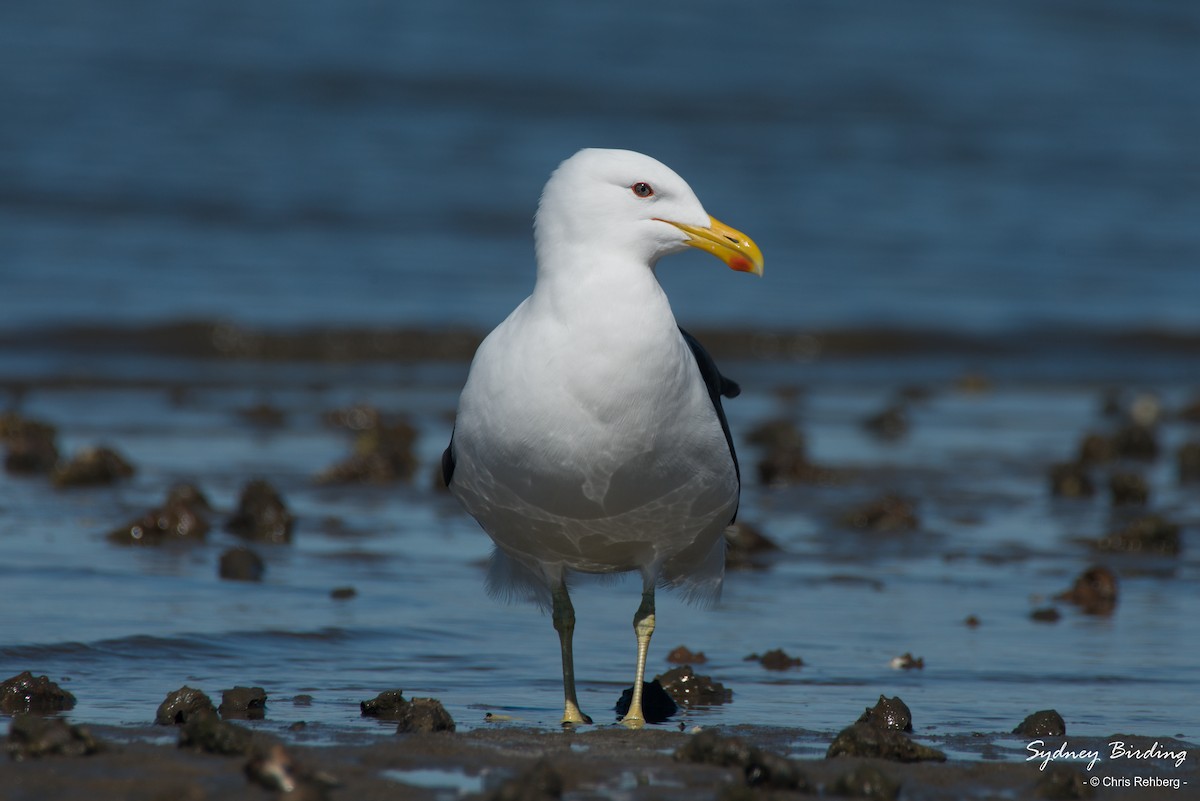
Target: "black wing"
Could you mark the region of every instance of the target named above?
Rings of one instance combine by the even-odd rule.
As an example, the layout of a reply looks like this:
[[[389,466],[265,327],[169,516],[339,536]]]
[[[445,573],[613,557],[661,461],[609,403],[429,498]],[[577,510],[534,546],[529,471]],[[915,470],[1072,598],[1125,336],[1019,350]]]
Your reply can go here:
[[[734,398],[740,394],[740,385],[722,375],[712,357],[696,338],[680,327],[680,332],[693,354],[722,428],[734,465],[740,488],[740,469],[731,432],[722,404],[721,397]],[[736,508],[730,523],[736,518]],[[442,463],[445,465],[445,456]]]
[[[443,479],[446,486],[449,487],[451,481],[454,473],[456,463],[453,453],[453,429],[451,439],[448,446],[443,453],[441,462]]]

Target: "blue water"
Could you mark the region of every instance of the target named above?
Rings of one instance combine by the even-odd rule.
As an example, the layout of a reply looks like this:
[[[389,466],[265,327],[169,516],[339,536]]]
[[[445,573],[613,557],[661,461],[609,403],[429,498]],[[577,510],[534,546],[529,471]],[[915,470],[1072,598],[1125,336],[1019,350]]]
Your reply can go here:
[[[490,326],[527,293],[532,279],[530,225],[541,185],[558,162],[583,146],[628,147],[659,157],[689,179],[710,213],[752,234],[767,254],[768,283],[734,279],[698,254],[674,259],[661,270],[681,317],[689,320],[826,326],[885,321],[922,326],[999,329],[1046,321],[1090,327],[1197,326],[1200,266],[1200,10],[1188,2],[1113,0],[917,3],[615,3],[557,6],[526,0],[504,3],[257,2],[12,4],[0,12],[4,117],[0,130],[0,327],[92,319],[140,321],[189,315],[281,326],[327,322],[463,322]]]
[[[391,731],[357,717],[358,702],[390,687],[441,698],[461,726],[480,726],[488,710],[552,728],[560,711],[556,641],[548,619],[532,608],[495,605],[481,589],[488,541],[451,499],[429,488],[466,363],[267,364],[24,345],[59,327],[215,319],[288,332],[317,326],[495,325],[531,288],[530,225],[541,185],[557,163],[582,146],[630,147],[659,157],[688,179],[711,214],[752,234],[767,255],[763,280],[733,274],[699,254],[679,255],[659,267],[681,321],[690,326],[810,329],[892,326],[981,335],[994,350],[722,363],[746,390],[728,409],[746,465],[759,455],[744,439],[751,426],[782,414],[800,419],[817,462],[854,471],[845,486],[778,489],[747,483],[741,512],[786,548],[766,571],[732,573],[719,606],[698,611],[661,598],[650,671],[680,642],[710,654],[704,672],[734,689],[734,703],[684,717],[698,724],[760,723],[833,733],[884,692],[908,701],[919,733],[1007,732],[1030,711],[1055,706],[1079,735],[1136,734],[1197,739],[1200,495],[1176,480],[1170,457],[1197,427],[1167,417],[1160,461],[1135,467],[1152,482],[1152,507],[1184,523],[1184,555],[1163,561],[1104,557],[1122,579],[1117,613],[1097,619],[1065,607],[1059,624],[1034,624],[1027,616],[1097,558],[1077,539],[1102,535],[1112,520],[1107,501],[1053,502],[1045,468],[1070,456],[1084,431],[1101,428],[1100,399],[1111,387],[1156,392],[1167,410],[1179,409],[1200,387],[1193,350],[1111,349],[1088,336],[1144,328],[1200,332],[1200,7],[1182,2],[839,3],[544,3],[58,2],[0,9],[0,380],[5,406],[59,425],[62,451],[110,441],[140,469],[117,488],[58,492],[43,480],[0,475],[0,680],[26,668],[56,678],[80,698],[72,717],[94,723],[145,724],[167,692],[187,683],[209,691],[257,683],[270,692],[267,728],[307,719],[316,737]],[[226,516],[244,482],[259,475],[276,483],[299,520],[294,545],[262,549],[268,571],[261,585],[219,581],[215,559],[233,540],[218,531],[194,549],[121,549],[103,533],[161,501],[173,481],[194,480]],[[347,437],[320,424],[321,411],[362,400],[408,415],[419,430],[420,473],[411,486],[316,488],[312,477],[348,452]],[[580,587],[576,655],[583,708],[601,721],[632,677],[634,584]],[[910,535],[855,535],[836,523],[845,508],[892,488],[917,498],[922,526]],[[913,383],[934,393],[913,409],[913,433],[895,444],[877,441],[859,423]],[[774,675],[741,657],[780,646],[806,660],[800,671]],[[264,400],[286,412],[282,429],[255,430],[236,412]],[[907,650],[926,658],[924,671],[894,672],[888,661]],[[969,370],[991,377],[991,391],[966,393],[956,383]],[[339,585],[358,589],[349,602],[328,598]],[[1037,336],[1070,331],[1075,346]]]

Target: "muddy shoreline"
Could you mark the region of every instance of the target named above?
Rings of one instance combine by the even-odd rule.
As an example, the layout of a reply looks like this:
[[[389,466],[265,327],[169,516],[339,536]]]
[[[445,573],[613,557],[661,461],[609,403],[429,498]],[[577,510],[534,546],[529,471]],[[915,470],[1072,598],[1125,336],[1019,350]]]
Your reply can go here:
[[[487,331],[465,326],[387,327],[332,326],[286,330],[259,328],[225,321],[196,319],[128,326],[117,323],[69,325],[25,331],[0,331],[0,350],[50,350],[77,354],[148,355],[180,358],[345,363],[379,361],[468,361]],[[690,326],[691,330],[717,358],[746,361],[811,360],[822,358],[897,357],[938,354],[990,357],[1045,351],[1063,355],[1120,350],[1127,353],[1145,352],[1179,356],[1200,354],[1200,331],[1165,328],[1098,329],[1042,327],[985,333],[884,326],[839,329],[723,328]]]
[[[259,799],[269,797],[304,799],[574,798],[685,799],[827,797],[838,795],[929,800],[1007,797],[1153,799],[1182,796],[1171,785],[1175,780],[1194,788],[1200,780],[1192,752],[1180,768],[1161,760],[1100,761],[1090,769],[1084,761],[1051,761],[1044,770],[1025,753],[995,753],[991,759],[907,763],[853,757],[787,758],[802,743],[815,744],[822,736],[800,729],[739,726],[720,730],[718,736],[786,758],[803,784],[790,788],[750,783],[738,765],[697,764],[678,755],[698,735],[664,727],[630,732],[616,726],[597,726],[570,733],[504,725],[457,733],[382,735],[374,741],[316,746],[294,743],[284,745],[292,773],[302,778],[291,793],[266,788],[243,756],[221,756],[171,744],[174,732],[160,728],[128,729],[97,727],[90,732],[105,745],[100,754],[0,761],[0,797],[10,801],[80,798],[84,792],[90,799]],[[919,737],[925,742],[948,749],[994,747],[1002,735],[980,734],[963,738]],[[1096,750],[1109,754],[1109,740],[1066,740],[1069,750]],[[1170,740],[1157,742],[1161,748],[1188,748]],[[1050,749],[1064,739],[1047,738]]]

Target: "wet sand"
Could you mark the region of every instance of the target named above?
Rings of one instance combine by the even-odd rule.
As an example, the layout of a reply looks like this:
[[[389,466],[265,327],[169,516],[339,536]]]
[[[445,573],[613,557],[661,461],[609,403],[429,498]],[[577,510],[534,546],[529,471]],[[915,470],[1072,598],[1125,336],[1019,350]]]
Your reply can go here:
[[[917,799],[1050,798],[1143,799],[1186,798],[1200,783],[1193,753],[1180,769],[1160,761],[1104,762],[1089,771],[1084,763],[1054,762],[1041,771],[1037,762],[986,761],[900,762],[849,757],[789,759],[801,785],[791,789],[770,786],[769,780],[753,787],[740,767],[692,763],[675,755],[698,735],[665,728],[631,731],[608,725],[568,733],[506,726],[467,732],[386,736],[371,744],[312,746],[289,744],[285,749],[298,783],[292,792],[271,791],[246,775],[247,758],[198,752],[166,742],[174,733],[160,729],[139,730],[96,728],[92,733],[108,745],[97,755],[0,762],[0,798],[10,801],[88,798],[93,801],[126,800],[258,799],[269,797],[316,799],[571,798],[686,799],[779,798],[848,795],[856,797]],[[736,737],[750,747],[785,756],[800,742],[814,743],[820,737],[800,729],[736,727],[720,731],[721,737]],[[922,738],[935,746],[977,748],[997,738],[982,733],[968,743]],[[1071,739],[1069,748],[1110,750],[1107,742]],[[1136,786],[1146,780],[1187,783],[1181,788]]]

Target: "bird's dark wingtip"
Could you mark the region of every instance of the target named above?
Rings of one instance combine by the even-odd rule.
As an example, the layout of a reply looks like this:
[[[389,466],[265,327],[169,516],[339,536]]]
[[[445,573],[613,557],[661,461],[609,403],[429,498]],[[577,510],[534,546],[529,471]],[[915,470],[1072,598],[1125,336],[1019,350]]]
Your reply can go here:
[[[450,443],[444,451],[441,460],[442,474],[445,485],[449,487],[454,473],[456,464],[453,452],[453,434],[452,434]]]

